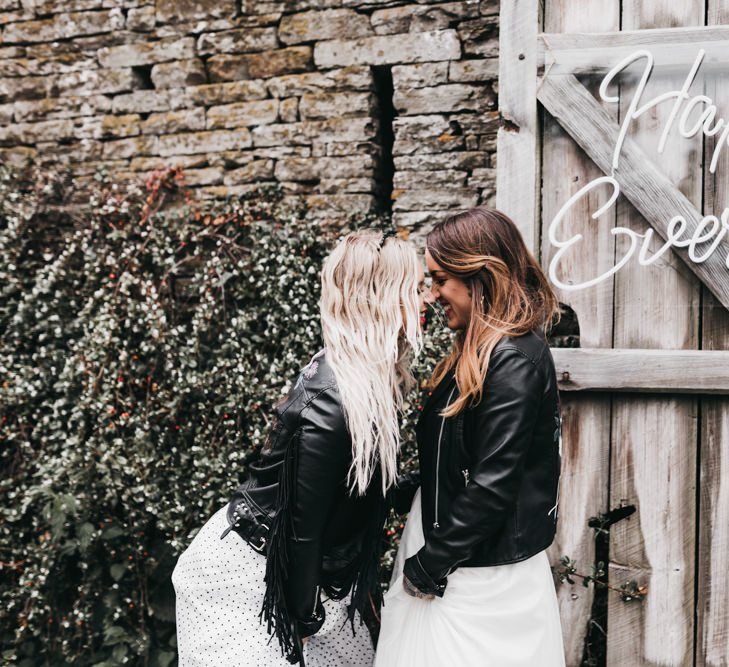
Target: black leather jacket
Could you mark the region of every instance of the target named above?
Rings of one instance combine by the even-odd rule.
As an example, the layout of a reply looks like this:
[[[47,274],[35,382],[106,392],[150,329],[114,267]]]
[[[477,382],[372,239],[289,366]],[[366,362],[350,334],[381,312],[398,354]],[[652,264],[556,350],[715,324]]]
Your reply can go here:
[[[453,372],[449,373],[426,400],[416,429],[419,449],[421,496],[425,546],[405,562],[405,575],[423,592],[442,596],[450,573],[458,567],[492,566],[524,560],[549,546],[555,534],[561,457],[560,449],[561,421],[556,375],[552,356],[543,333],[534,331],[522,336],[502,338],[492,352],[481,402],[452,418],[443,419],[439,413],[459,395]],[[412,476],[407,480],[413,495],[418,476]],[[406,485],[402,484],[399,494],[405,493]]]
[[[351,621],[356,610],[361,613],[371,594],[378,603],[379,587],[377,581],[378,551],[386,514],[386,501],[382,496],[380,476],[375,475],[365,496],[349,496],[346,478],[352,461],[350,437],[347,430],[334,374],[326,359],[325,351],[321,349],[301,372],[287,397],[276,406],[274,420],[257,461],[250,466],[249,476],[235,492],[228,506],[229,529],[239,533],[257,552],[266,553],[266,589],[263,611],[270,633],[273,628],[283,650],[291,662],[301,661],[301,639],[318,631],[325,620],[320,597],[322,589],[332,599],[341,599],[352,589]]]

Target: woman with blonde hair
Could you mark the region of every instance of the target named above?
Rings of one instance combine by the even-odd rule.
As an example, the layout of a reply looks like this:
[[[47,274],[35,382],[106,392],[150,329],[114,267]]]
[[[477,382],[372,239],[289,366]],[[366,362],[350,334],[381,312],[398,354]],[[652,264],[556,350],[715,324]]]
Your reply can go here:
[[[363,229],[342,238],[325,261],[321,274],[320,314],[324,346],[300,372],[287,396],[276,405],[273,424],[258,458],[230,501],[209,519],[179,559],[172,577],[175,588],[179,665],[268,666],[288,664],[355,667],[373,664],[374,652],[367,628],[354,632],[365,606],[378,603],[378,545],[386,515],[385,494],[395,480],[399,433],[398,419],[404,396],[414,383],[409,366],[422,347],[423,269],[413,245],[389,233]],[[351,632],[342,627],[349,619]]]
[[[554,364],[544,333],[557,317],[558,303],[537,261],[527,249],[514,223],[503,212],[480,206],[437,223],[426,239],[426,260],[433,283],[432,295],[444,307],[448,327],[456,332],[451,352],[436,365],[416,429],[420,464],[419,476],[410,476],[412,505],[383,609],[375,667],[535,667],[562,667],[564,658],[557,599],[546,550],[555,535],[561,455],[559,398]],[[408,489],[403,483],[398,492],[404,497]]]

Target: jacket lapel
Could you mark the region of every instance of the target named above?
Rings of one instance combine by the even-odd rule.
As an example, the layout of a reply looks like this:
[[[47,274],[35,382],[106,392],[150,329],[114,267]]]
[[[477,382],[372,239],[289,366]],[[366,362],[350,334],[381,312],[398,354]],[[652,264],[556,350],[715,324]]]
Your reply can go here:
[[[450,370],[443,378],[437,386],[432,390],[432,394],[428,396],[426,391],[422,403],[422,410],[417,423],[420,423],[427,411],[437,404],[439,399],[446,391],[452,387],[455,382],[455,374],[453,370]]]

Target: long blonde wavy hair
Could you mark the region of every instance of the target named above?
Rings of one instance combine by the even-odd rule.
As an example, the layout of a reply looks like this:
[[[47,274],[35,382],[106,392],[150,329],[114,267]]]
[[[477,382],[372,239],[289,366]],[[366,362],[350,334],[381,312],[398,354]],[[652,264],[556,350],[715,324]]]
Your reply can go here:
[[[352,463],[349,473],[350,488],[363,495],[378,465],[381,470],[383,494],[395,480],[397,455],[400,444],[399,418],[404,398],[415,382],[410,370],[412,362],[422,349],[422,334],[419,317],[419,260],[415,247],[409,242],[397,237],[386,238],[382,246],[383,233],[375,230],[359,230],[342,238],[324,262],[321,274],[320,313],[326,356],[336,378],[345,417],[352,441]]]
[[[480,402],[492,351],[502,337],[523,335],[535,328],[541,328],[546,332],[559,318],[559,303],[538,262],[527,248],[517,227],[509,217],[500,211],[483,205],[449,217],[436,224],[426,238],[426,246],[433,259],[448,273],[462,280],[468,288],[471,299],[469,322],[467,328],[456,333],[450,353],[436,365],[428,385],[433,388],[454,368],[460,395],[441,415],[451,417]]]

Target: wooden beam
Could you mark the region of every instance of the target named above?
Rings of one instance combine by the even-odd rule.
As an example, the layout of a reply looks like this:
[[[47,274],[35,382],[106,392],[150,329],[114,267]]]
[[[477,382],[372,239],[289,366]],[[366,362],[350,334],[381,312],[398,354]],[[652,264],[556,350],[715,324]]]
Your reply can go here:
[[[537,73],[537,37],[540,27],[539,0],[513,0],[501,4],[499,29],[500,33],[499,76],[499,109],[503,122],[497,133],[496,207],[513,219],[520,231],[528,248],[538,254],[539,215],[538,182],[537,174],[539,169],[538,150],[539,145],[536,95]]]
[[[650,392],[677,394],[729,394],[729,351],[634,349],[610,349],[552,348],[560,391]]]
[[[539,62],[550,75],[561,74],[603,73],[609,70],[624,58],[639,49],[649,49],[654,56],[656,70],[681,70],[687,73],[701,48],[707,51],[701,66],[703,71],[723,69],[729,65],[729,26],[702,27],[638,30],[633,31],[598,33],[544,33],[539,35]]]
[[[587,89],[573,75],[555,76],[547,75],[542,79],[537,98],[600,168],[606,174],[611,174],[613,151],[618,139],[619,126],[597,102]],[[620,157],[620,166],[612,175],[619,184],[621,191],[665,242],[665,230],[669,219],[676,215],[682,215],[688,223],[685,238],[691,237],[703,216],[696,208],[653,163],[635,141],[626,136]],[[729,310],[729,272],[725,263],[727,248],[725,243],[702,264],[689,260],[687,248],[672,248],[686,265],[725,307]]]
[[[729,552],[729,506],[726,481],[729,475],[729,396],[702,397],[700,405],[700,458],[698,533],[697,604],[697,640],[695,648],[695,667],[713,667],[727,661],[729,654],[729,570],[726,563]],[[705,350],[729,350],[729,312],[718,306],[711,295],[705,293],[702,305],[701,347]],[[704,167],[704,211],[718,210],[729,205],[729,152],[720,156],[716,172],[712,174]],[[729,78],[722,76],[705,80],[705,94],[712,98],[721,110],[729,107]],[[729,4],[724,0],[710,0],[707,4],[707,24],[729,24]],[[711,154],[718,136],[705,143],[706,154]]]

